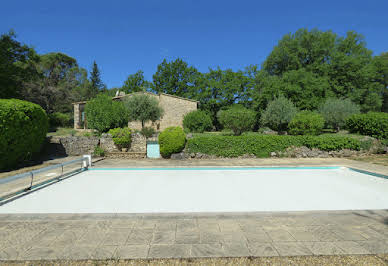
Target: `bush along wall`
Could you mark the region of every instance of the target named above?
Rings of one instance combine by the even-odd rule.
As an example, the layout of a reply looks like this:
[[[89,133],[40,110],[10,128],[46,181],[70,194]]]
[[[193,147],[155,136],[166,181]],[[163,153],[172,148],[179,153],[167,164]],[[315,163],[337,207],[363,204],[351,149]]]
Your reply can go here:
[[[298,147],[303,146],[310,148],[316,148],[325,151],[336,151],[344,149],[356,150],[360,150],[361,146],[361,141],[353,138],[340,136],[290,136],[268,135],[254,135],[232,136],[213,136],[198,136],[188,140],[187,149],[189,153],[201,153],[211,155],[226,157],[236,157],[248,154],[252,154],[260,158],[269,157],[271,152],[283,151],[289,147],[294,146]]]
[[[39,152],[44,141],[48,130],[48,118],[44,110],[38,105],[30,102],[14,99],[0,99],[0,170],[4,170],[12,168],[25,160],[31,159],[33,154]]]
[[[383,140],[388,139],[388,113],[376,112],[371,112],[364,114],[355,114],[349,117],[346,122],[346,126],[351,133],[357,133],[377,138]]]
[[[185,148],[186,138],[185,134],[182,128],[178,127],[169,127],[164,130],[159,136],[160,154],[161,154],[163,158],[170,158],[171,154],[180,152]]]

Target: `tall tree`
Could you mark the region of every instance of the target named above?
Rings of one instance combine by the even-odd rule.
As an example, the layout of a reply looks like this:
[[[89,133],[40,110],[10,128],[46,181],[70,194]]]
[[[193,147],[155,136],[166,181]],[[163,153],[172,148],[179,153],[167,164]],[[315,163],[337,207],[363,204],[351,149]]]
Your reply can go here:
[[[39,57],[34,50],[34,49],[22,44],[16,40],[15,32],[11,31],[7,34],[0,35],[0,98],[21,98],[23,82],[31,81],[31,80],[39,77],[34,65],[39,60]]]
[[[196,68],[192,66],[188,66],[188,64],[179,58],[174,61],[168,62],[165,58],[162,63],[157,66],[157,70],[153,77],[153,88],[156,92],[161,93],[165,93],[179,96],[184,97],[188,97],[192,94],[192,90],[194,86],[195,81],[199,74]]]
[[[295,103],[301,108],[306,109],[315,109],[320,97],[322,98],[334,96],[338,98],[349,98],[360,105],[364,111],[381,109],[381,85],[376,80],[376,71],[373,70],[372,58],[372,52],[366,48],[366,44],[362,36],[354,32],[348,32],[345,37],[341,37],[330,31],[324,32],[315,29],[311,31],[304,29],[300,29],[296,33],[285,35],[274,48],[263,64],[263,68],[269,75],[279,77],[283,84],[280,89],[283,94],[288,97],[299,94],[302,99]],[[313,103],[308,103],[311,97],[313,97]]]
[[[143,91],[147,91],[152,86],[149,82],[145,80],[144,75],[144,73],[141,69],[134,74],[129,75],[127,79],[121,89],[122,90],[126,93],[130,93]]]
[[[70,102],[84,100],[89,86],[87,78],[87,73],[85,69],[79,68],[75,59],[67,55],[60,53],[51,53],[40,56],[40,61],[34,65],[41,78],[26,82],[23,83],[23,88],[22,95],[23,99],[39,104],[47,113],[58,112],[70,112],[72,107]]]
[[[100,71],[96,62],[95,60],[93,63],[92,71],[90,73],[90,91],[89,98],[95,97],[98,93],[104,90],[105,90],[106,86],[102,81],[100,75],[101,77]]]
[[[374,57],[374,63],[376,68],[377,76],[377,80],[382,86],[382,90],[383,100],[382,109],[380,109],[384,112],[388,112],[388,52],[385,52],[378,56]]]

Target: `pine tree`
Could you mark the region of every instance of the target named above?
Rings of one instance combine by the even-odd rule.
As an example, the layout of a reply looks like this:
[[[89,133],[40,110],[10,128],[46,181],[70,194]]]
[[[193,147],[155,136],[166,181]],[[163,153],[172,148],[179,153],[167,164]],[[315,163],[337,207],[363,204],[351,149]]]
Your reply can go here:
[[[89,98],[93,98],[94,97],[101,91],[105,90],[106,86],[105,85],[102,81],[100,77],[101,74],[96,62],[94,60],[92,71],[89,73],[91,74],[90,81],[90,91]]]

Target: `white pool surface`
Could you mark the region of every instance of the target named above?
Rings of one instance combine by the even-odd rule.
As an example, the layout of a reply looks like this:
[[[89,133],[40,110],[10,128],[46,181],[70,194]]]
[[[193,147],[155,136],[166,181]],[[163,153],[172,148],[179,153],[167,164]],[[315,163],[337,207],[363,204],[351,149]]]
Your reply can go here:
[[[247,212],[272,211],[350,210],[371,209],[388,209],[388,179],[374,176],[353,171],[347,168],[319,169],[253,169],[247,168],[225,169],[187,169],[151,170],[147,169],[139,170],[90,170],[80,173],[69,178],[41,189],[0,206],[0,213],[180,213],[203,212]]]

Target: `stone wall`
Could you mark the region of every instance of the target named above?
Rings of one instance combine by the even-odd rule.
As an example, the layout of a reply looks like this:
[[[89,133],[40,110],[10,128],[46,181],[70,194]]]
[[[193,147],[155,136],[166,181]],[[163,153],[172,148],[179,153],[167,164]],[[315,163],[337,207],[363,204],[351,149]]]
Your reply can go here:
[[[102,134],[102,136],[100,137],[68,136],[64,137],[51,137],[47,140],[52,148],[53,152],[59,155],[68,155],[70,156],[88,154],[93,154],[95,147],[99,145],[103,149],[108,153],[120,152],[114,143],[112,138],[110,134]],[[128,152],[133,153],[139,153],[146,154],[146,138],[139,133],[133,133],[132,136],[132,141],[131,146]],[[141,156],[135,158],[140,158]]]
[[[49,141],[50,143],[55,144],[60,146],[62,151],[65,155],[69,155],[73,156],[76,155],[91,154],[93,153],[95,148],[99,143],[99,137],[94,137],[74,136],[69,136],[65,137],[51,137]]]

